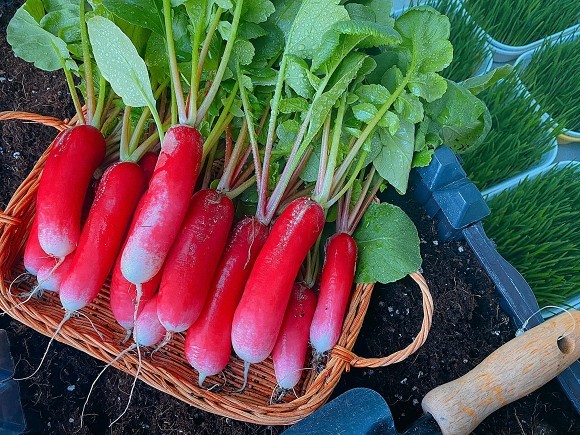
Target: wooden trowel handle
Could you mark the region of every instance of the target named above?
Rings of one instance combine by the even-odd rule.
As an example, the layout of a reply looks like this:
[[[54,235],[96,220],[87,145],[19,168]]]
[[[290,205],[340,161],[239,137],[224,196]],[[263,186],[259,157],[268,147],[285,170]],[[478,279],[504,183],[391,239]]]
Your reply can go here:
[[[501,407],[526,395],[542,386],[560,373],[580,357],[580,311],[570,310],[571,316],[564,312],[529,330],[505,344],[495,351],[470,372],[456,380],[440,386],[429,392],[422,401],[423,410],[432,415],[439,425],[443,434],[467,434],[473,431],[487,416]],[[565,334],[569,334],[565,338],[557,340]]]

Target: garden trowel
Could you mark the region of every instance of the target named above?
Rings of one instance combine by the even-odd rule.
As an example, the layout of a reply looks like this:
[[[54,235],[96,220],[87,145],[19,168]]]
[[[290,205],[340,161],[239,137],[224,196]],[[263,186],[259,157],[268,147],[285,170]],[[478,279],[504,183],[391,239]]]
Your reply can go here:
[[[580,357],[580,311],[571,310],[548,320],[516,337],[496,350],[470,372],[460,378],[431,390],[423,399],[422,406],[425,415],[419,418],[404,434],[469,434],[492,412],[536,390],[555,377]],[[344,393],[286,431],[284,435],[327,434],[397,434],[391,412],[385,400],[375,391],[365,388],[355,388]]]

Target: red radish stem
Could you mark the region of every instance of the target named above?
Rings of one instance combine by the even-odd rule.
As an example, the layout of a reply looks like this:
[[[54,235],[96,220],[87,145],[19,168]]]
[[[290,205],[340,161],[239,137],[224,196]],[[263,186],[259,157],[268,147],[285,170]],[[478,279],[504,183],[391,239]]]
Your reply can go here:
[[[276,378],[279,386],[284,389],[291,389],[297,384],[301,377],[307,352],[310,326],[316,307],[316,293],[302,284],[295,284],[292,293],[280,331],[272,355]]]
[[[162,266],[174,240],[178,233],[189,204],[199,170],[202,153],[202,138],[195,128],[183,124],[172,127],[167,131],[149,188],[138,205],[121,259],[121,269],[126,279],[135,284],[141,284],[150,280],[158,273]]]
[[[319,236],[324,225],[324,213],[320,205],[308,198],[299,198],[291,203],[281,214],[273,226],[270,234],[253,267],[240,303],[235,312],[232,331],[232,342],[236,354],[248,364],[262,361],[271,353],[276,341],[296,276],[308,252]]]
[[[336,344],[342,330],[342,326],[352,287],[355,271],[357,255],[357,246],[355,240],[348,233],[338,233],[329,238],[326,245],[326,256],[320,283],[320,292],[310,331],[310,340],[315,351],[320,354],[329,350]]]
[[[234,313],[243,291],[247,279],[258,255],[268,237],[268,228],[262,224],[254,217],[246,217],[235,226],[230,235],[228,244],[222,256],[213,280],[209,297],[198,319],[188,330],[185,342],[185,355],[189,362],[199,373],[199,385],[201,386],[205,378],[216,374],[223,370],[229,361],[231,350],[231,330]]]
[[[206,189],[198,192],[193,196],[181,230],[168,256],[165,264],[159,291],[158,306],[159,319],[169,333],[186,331],[200,314],[206,299],[214,273],[224,249],[233,220],[234,208],[232,201],[226,196],[212,189]]]
[[[129,162],[122,162],[109,167],[102,177],[96,197],[88,217],[70,267],[71,271],[63,280],[60,290],[60,297],[63,307],[68,311],[73,312],[82,308],[88,304],[95,298],[102,287],[115,261],[131,218],[145,187],[144,173],[137,164]]]
[[[79,125],[61,133],[57,138],[46,162],[40,182],[37,197],[37,206],[38,234],[39,242],[45,252],[61,260],[76,249],[81,231],[81,213],[84,199],[92,176],[105,157],[105,139],[99,130],[91,126],[85,125]]]

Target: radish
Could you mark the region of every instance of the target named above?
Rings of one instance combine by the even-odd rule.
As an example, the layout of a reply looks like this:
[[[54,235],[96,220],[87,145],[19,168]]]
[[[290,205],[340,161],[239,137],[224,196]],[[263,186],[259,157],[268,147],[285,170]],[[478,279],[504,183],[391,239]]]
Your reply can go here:
[[[125,279],[121,271],[121,255],[119,255],[113,270],[110,288],[110,303],[112,312],[118,323],[130,333],[134,325],[135,308],[137,293],[136,285],[131,283]],[[152,298],[158,290],[162,271],[160,271],[154,278],[147,282],[142,284],[142,292],[138,309],[137,316],[143,308],[143,304]]]
[[[158,273],[162,266],[185,216],[198,174],[202,155],[202,138],[195,128],[185,125],[178,125],[172,127],[167,131],[149,188],[138,205],[121,259],[121,269],[126,279],[135,284],[141,284],[150,280]]]
[[[135,329],[133,334],[136,345],[145,347],[157,344],[163,340],[166,330],[160,322],[157,314],[158,304],[158,295],[156,295],[150,300],[144,304],[142,310],[138,316],[135,325]]]
[[[275,346],[272,352],[272,356],[276,378],[279,386],[284,389],[291,389],[297,384],[301,377],[307,352],[310,325],[316,308],[316,294],[309,288],[301,284],[295,283],[292,293]]]
[[[24,267],[29,273],[36,276],[39,269],[46,265],[54,266],[55,262],[53,258],[46,254],[40,245],[38,238],[38,219],[34,218],[30,233],[24,251]]]
[[[58,292],[63,280],[67,275],[70,270],[70,268],[74,254],[73,252],[66,257],[58,267],[55,267],[54,260],[49,264],[45,265],[39,269],[37,276],[38,286],[38,290],[46,290],[56,292]]]
[[[75,250],[79,241],[81,230],[81,213],[85,196],[93,174],[105,157],[105,140],[100,131],[94,127],[86,125],[79,125],[61,133],[57,138],[46,162],[40,182],[37,197],[38,240],[45,253],[61,259]]]
[[[190,206],[177,239],[167,257],[159,290],[158,305],[159,319],[168,332],[182,332],[189,328],[199,315],[205,302],[218,263],[227,241],[228,234],[233,221],[234,209],[232,201],[226,196],[211,188],[197,192],[191,199]]]
[[[71,271],[63,280],[60,290],[60,297],[63,307],[69,312],[74,312],[84,307],[94,299],[102,287],[114,263],[132,215],[145,187],[144,173],[137,164],[129,162],[122,162],[113,165],[106,170],[101,180],[96,197],[84,227],[78,247],[75,253],[70,267]]]
[[[246,217],[235,226],[230,235],[228,244],[222,256],[218,267],[213,279],[209,298],[196,322],[191,326],[187,332],[185,343],[185,355],[189,362],[199,373],[199,385],[201,386],[206,377],[217,374],[224,369],[229,360],[231,352],[231,330],[234,313],[253,265],[268,236],[268,228],[253,217]]]
[[[240,303],[235,312],[232,331],[232,343],[236,354],[248,364],[260,362],[268,357],[274,347],[297,273],[309,250],[314,244],[322,231],[325,220],[324,213],[320,205],[308,198],[298,198],[288,205],[276,221],[267,240],[258,257],[247,282]]]
[[[310,340],[315,351],[320,354],[329,350],[336,344],[341,333],[344,316],[348,303],[354,278],[357,258],[357,246],[353,237],[346,233],[338,233],[328,239],[326,247],[326,257],[322,272],[318,302],[312,323],[310,327]]]
[[[145,175],[145,179],[147,184],[149,183],[153,175],[158,159],[158,155],[153,152],[146,152],[143,156],[138,162],[139,166],[143,169]]]

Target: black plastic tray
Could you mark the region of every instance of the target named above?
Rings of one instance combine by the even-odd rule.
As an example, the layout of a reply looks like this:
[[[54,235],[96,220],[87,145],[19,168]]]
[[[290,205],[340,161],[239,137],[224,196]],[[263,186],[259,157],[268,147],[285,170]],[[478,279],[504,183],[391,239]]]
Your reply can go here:
[[[10,354],[10,346],[6,330],[0,329],[0,435],[6,435],[21,434],[26,429],[25,419],[20,399],[20,393],[17,381],[11,379],[14,373],[14,366],[12,358]]]
[[[518,271],[498,253],[493,242],[485,234],[481,221],[490,211],[479,190],[467,177],[454,153],[447,147],[441,147],[436,150],[430,165],[423,168],[417,168],[414,172],[415,196],[419,202],[423,204],[428,215],[437,220],[439,236],[444,240],[455,238],[464,239],[472,249],[494,283],[500,296],[500,304],[512,319],[516,328],[520,328],[528,319],[528,329],[544,321],[538,312],[539,307],[536,299],[529,285]],[[577,361],[558,376],[559,383],[576,410],[580,415],[580,362]]]

